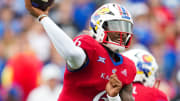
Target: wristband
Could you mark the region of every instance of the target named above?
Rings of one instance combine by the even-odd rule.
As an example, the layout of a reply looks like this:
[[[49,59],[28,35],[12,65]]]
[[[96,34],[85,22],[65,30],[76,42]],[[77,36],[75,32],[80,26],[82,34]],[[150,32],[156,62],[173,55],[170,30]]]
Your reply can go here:
[[[107,94],[108,100],[111,101],[121,101],[121,99],[119,95],[119,93],[116,95],[118,96],[112,97]]]
[[[43,14],[39,16],[38,17],[37,19],[40,23],[41,18],[43,17],[47,17],[47,15]]]

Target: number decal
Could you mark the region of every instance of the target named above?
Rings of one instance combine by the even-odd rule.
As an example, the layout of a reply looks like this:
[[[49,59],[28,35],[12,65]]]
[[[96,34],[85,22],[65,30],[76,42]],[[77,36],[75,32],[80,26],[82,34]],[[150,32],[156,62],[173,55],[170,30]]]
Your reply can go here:
[[[81,45],[81,41],[78,40],[81,38],[77,38],[74,43],[75,43],[75,45],[79,47]]]
[[[136,90],[136,86],[134,87],[133,88],[133,94],[137,94]]]

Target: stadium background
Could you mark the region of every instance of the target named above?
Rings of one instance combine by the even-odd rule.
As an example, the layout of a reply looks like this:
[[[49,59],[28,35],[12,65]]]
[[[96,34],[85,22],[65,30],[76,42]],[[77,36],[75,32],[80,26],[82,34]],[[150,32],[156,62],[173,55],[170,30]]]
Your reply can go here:
[[[175,101],[174,98],[180,97],[180,1],[178,0],[113,0],[56,0],[54,5],[49,14],[54,21],[72,38],[81,33],[82,30],[88,27],[88,21],[90,16],[95,9],[104,3],[109,2],[118,2],[126,6],[127,9],[129,9],[133,16],[134,20],[134,36],[133,47],[138,47],[148,49],[156,58],[159,65],[159,72],[158,77],[161,81],[160,89],[167,94],[170,100]],[[54,64],[59,67],[59,69],[61,72],[61,78],[59,83],[63,84],[63,75],[65,66],[65,62],[58,54],[52,45],[52,44],[46,35],[42,27],[25,9],[24,0],[1,0],[0,5],[0,79],[0,101],[20,101],[25,100],[29,93],[32,89],[41,85],[41,70],[45,65],[50,64]]]

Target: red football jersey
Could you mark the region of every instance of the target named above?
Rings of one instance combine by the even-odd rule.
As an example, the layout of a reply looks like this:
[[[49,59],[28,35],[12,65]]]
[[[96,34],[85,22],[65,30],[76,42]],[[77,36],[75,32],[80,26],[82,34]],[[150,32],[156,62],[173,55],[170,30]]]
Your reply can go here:
[[[88,60],[87,64],[84,64],[80,69],[75,71],[71,71],[66,68],[64,76],[64,82],[62,91],[59,97],[58,101],[105,101],[102,99],[108,99],[104,97],[105,93],[105,88],[106,84],[108,81],[110,76],[114,73],[116,73],[118,77],[122,82],[123,86],[126,85],[130,84],[134,79],[136,73],[136,69],[134,63],[129,59],[119,54],[118,55],[120,59],[120,61],[119,62],[115,62],[110,56],[108,52],[105,48],[89,35],[80,35],[74,39],[75,44],[83,49],[87,55],[88,59]]]
[[[152,87],[146,87],[143,85],[139,83],[133,83],[133,96],[135,99],[135,101],[168,101],[167,97],[163,92],[156,88]]]

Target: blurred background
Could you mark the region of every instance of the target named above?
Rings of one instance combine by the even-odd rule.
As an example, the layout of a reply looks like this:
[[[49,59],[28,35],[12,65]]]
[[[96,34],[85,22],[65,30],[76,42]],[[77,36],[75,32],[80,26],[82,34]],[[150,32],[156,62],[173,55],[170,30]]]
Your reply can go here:
[[[57,52],[48,38],[41,25],[26,11],[25,7],[24,0],[1,0],[0,5],[0,101],[55,101],[61,90],[63,83],[63,76],[65,68],[65,62]],[[125,6],[132,13],[134,20],[134,38],[132,47],[148,49],[155,57],[159,65],[159,74],[157,78],[161,80],[160,89],[168,96],[171,101],[179,101],[180,97],[180,0],[111,0],[56,0],[54,5],[49,15],[72,39],[79,34],[85,29],[88,29],[88,21],[91,15],[95,10],[97,8],[103,4],[109,2],[118,2]]]

